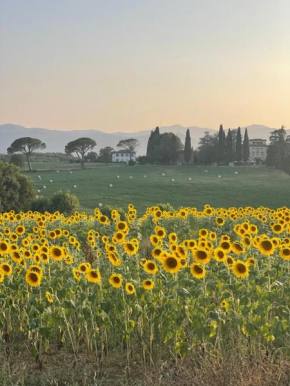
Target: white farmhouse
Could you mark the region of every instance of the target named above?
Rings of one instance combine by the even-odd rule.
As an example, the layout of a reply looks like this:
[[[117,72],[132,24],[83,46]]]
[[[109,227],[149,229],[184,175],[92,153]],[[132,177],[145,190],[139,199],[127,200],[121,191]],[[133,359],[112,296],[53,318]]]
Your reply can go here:
[[[268,145],[265,143],[268,142],[264,139],[251,139],[249,140],[250,158],[249,156],[250,161],[258,163],[261,161],[265,161],[267,155],[267,151]]]
[[[135,161],[136,163],[136,152],[127,150],[118,150],[120,151],[116,151],[112,152],[112,162],[123,162],[127,163],[131,160]]]

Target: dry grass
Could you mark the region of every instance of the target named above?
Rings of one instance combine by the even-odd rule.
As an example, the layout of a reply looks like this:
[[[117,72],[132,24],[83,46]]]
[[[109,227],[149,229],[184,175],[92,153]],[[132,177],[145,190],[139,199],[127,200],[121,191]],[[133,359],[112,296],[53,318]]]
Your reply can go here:
[[[210,357],[197,359],[195,355],[182,360],[156,361],[154,366],[148,367],[139,364],[132,358],[130,373],[126,367],[124,356],[115,354],[105,359],[102,363],[96,358],[88,354],[79,355],[76,360],[73,355],[59,352],[44,356],[42,371],[40,370],[34,360],[28,356],[24,356],[20,353],[9,358],[9,362],[0,355],[1,370],[0,375],[0,384],[4,386],[98,386],[120,385],[135,386],[179,385],[186,386],[290,386],[290,362],[282,361],[278,363],[271,363],[269,359],[250,360],[246,357],[240,358],[234,353],[229,353],[228,358],[221,361]]]

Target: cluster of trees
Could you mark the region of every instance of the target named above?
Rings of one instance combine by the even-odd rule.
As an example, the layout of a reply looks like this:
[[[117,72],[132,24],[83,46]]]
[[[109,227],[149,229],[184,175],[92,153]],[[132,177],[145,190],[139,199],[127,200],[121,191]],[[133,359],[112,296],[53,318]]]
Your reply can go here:
[[[147,152],[146,156],[147,156],[148,163],[162,163],[167,164],[176,163],[178,159],[180,150],[182,152],[183,146],[179,137],[172,133],[166,133],[160,134],[159,126],[155,128],[157,129],[151,132],[148,142],[147,147]]]
[[[271,134],[269,139],[270,143],[267,152],[266,165],[271,166],[290,174],[290,135],[287,136],[286,130],[283,125],[280,129],[274,130]]]
[[[7,212],[11,210],[18,212],[25,210],[34,210],[43,213],[47,211],[51,212],[58,211],[67,215],[71,215],[79,206],[79,202],[76,196],[71,194],[70,192],[64,192],[60,191],[56,193],[50,198],[42,197],[36,198],[36,193],[33,182],[30,178],[20,173],[20,169],[14,165],[0,160],[0,212]]]
[[[19,168],[12,164],[6,163],[0,160],[0,212],[3,212],[12,210],[19,211],[29,207],[36,193],[31,179],[21,174]]]
[[[157,163],[168,164],[173,164],[177,162],[180,157],[180,154],[182,154],[185,162],[188,163],[192,160],[193,150],[191,146],[191,142],[190,133],[187,129],[186,135],[186,139],[184,148],[179,137],[173,133],[168,133],[168,132],[161,134],[158,126],[156,129],[151,132],[148,142],[147,147],[146,162],[153,164]]]
[[[243,140],[240,127],[238,129],[228,130],[227,135],[222,125],[220,125],[219,132],[216,134],[210,134],[207,130],[204,136],[200,138],[198,150],[196,154],[196,157],[199,163],[204,164],[218,163],[219,165],[228,164],[234,162],[246,163],[249,159],[250,152],[248,132],[246,128]]]
[[[93,151],[97,144],[92,138],[83,137],[68,143],[65,147],[65,153],[68,155],[75,155],[82,168],[85,168],[85,162],[97,162],[108,163],[112,162],[112,154],[114,150],[112,147],[108,146],[101,149],[99,155]],[[10,162],[20,167],[22,167],[26,159],[30,171],[32,170],[31,161],[32,157],[38,150],[42,150],[46,148],[46,144],[35,138],[27,137],[23,137],[14,141],[7,150],[7,153],[11,155]],[[138,139],[130,138],[118,142],[117,147],[123,149],[134,152],[139,145]]]

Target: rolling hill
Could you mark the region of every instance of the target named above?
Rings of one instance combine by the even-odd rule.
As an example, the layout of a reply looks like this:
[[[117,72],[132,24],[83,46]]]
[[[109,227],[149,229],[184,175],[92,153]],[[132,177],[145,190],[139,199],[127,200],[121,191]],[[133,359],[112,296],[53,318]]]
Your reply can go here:
[[[89,137],[95,140],[97,143],[96,151],[98,152],[102,147],[109,146],[116,148],[117,143],[122,139],[129,138],[135,138],[139,140],[140,146],[137,151],[138,155],[142,155],[146,154],[147,143],[151,130],[140,131],[128,133],[124,132],[108,133],[97,130],[77,130],[71,131],[53,130],[42,128],[27,128],[23,126],[11,124],[0,125],[0,153],[5,154],[7,149],[14,140],[21,137],[27,136],[41,139],[47,145],[46,152],[64,152],[64,148],[67,143],[80,137]],[[261,125],[250,125],[248,128],[250,138],[259,138],[268,139],[270,134],[274,129]],[[202,137],[205,131],[212,133],[216,133],[215,129],[192,126],[189,127],[192,140],[192,145],[195,149],[198,146],[199,138]],[[187,127],[177,124],[176,125],[161,127],[159,132],[172,132],[178,135],[184,144],[185,134]],[[287,131],[290,135],[290,130]]]

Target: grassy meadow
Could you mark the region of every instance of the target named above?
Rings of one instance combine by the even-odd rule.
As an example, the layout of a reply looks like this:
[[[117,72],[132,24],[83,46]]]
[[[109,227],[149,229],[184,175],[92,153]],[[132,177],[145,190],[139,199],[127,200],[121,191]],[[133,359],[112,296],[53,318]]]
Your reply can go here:
[[[97,164],[84,170],[74,169],[76,165],[60,163],[36,163],[32,166],[36,170],[28,175],[34,180],[36,189],[41,191],[37,194],[49,197],[60,189],[69,190],[79,198],[81,205],[81,209],[90,213],[100,203],[123,208],[132,202],[139,211],[144,212],[146,207],[162,203],[169,203],[175,208],[182,206],[194,206],[200,209],[204,204],[209,203],[214,207],[249,206],[257,207],[262,206],[273,208],[290,205],[290,177],[282,172],[261,166],[239,167],[184,166],[148,165],[136,165],[132,167],[125,165],[103,165]]]

